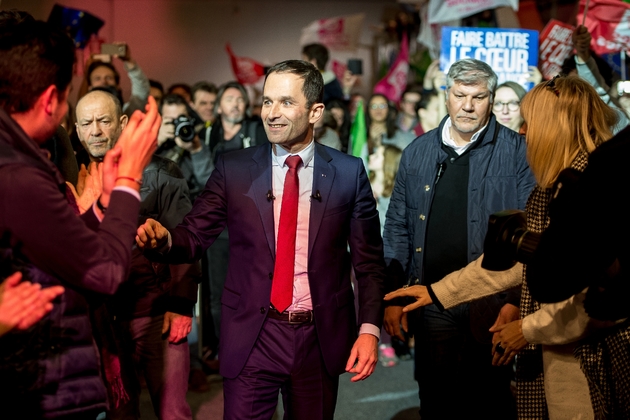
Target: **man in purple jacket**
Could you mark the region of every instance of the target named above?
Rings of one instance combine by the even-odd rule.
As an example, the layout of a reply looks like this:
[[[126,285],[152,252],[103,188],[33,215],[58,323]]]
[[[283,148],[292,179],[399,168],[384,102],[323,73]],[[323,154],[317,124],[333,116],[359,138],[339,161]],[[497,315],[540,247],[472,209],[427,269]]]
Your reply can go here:
[[[93,418],[107,407],[105,386],[100,376],[100,366],[88,314],[88,300],[103,294],[113,294],[127,275],[139,206],[139,190],[143,170],[155,148],[160,119],[155,102],[151,99],[146,117],[137,112],[131,119],[115,150],[105,157],[103,194],[79,220],[75,202],[59,172],[39,146],[53,134],[66,112],[74,59],[74,43],[63,31],[57,30],[25,13],[1,12],[0,18],[0,162],[0,277],[20,270],[24,279],[46,286],[64,285],[65,291],[55,303],[51,313],[26,331],[13,331],[3,336],[0,345],[0,404],[6,408],[6,418]]]
[[[182,224],[169,231],[152,219],[138,229],[137,243],[161,251],[164,262],[179,263],[197,260],[227,224],[230,234],[230,261],[221,302],[222,312],[219,351],[221,357],[220,372],[224,379],[225,418],[237,420],[272,417],[277,405],[278,394],[281,389],[288,417],[302,419],[332,419],[336,403],[339,375],[347,371],[355,374],[351,381],[363,380],[372,374],[377,360],[377,344],[381,325],[384,266],[379,220],[374,198],[361,160],[318,144],[313,139],[314,124],[323,114],[323,78],[315,67],[304,61],[288,60],[269,69],[264,85],[262,117],[270,143],[222,155],[206,186]],[[292,190],[297,208],[297,228],[293,227],[294,243],[282,251],[284,224],[287,181],[296,176],[300,187]],[[280,278],[287,280],[289,295],[282,305],[273,298]],[[359,290],[358,329],[350,274],[353,267]]]

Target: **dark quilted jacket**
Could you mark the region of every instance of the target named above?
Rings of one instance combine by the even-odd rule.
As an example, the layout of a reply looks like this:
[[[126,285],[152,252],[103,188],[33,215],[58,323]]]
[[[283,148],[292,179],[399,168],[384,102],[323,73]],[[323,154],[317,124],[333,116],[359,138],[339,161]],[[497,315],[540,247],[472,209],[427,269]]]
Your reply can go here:
[[[56,238],[60,249],[36,248],[37,240],[30,240],[26,245],[15,233],[16,223],[34,225],[43,236],[49,229],[36,217],[14,218],[8,210],[13,203],[5,201],[0,212],[0,279],[16,271],[21,271],[24,278],[44,286],[63,285],[66,291],[54,303],[52,312],[27,331],[13,331],[0,338],[0,401],[4,407],[2,418],[54,418],[70,416],[93,416],[107,408],[105,387],[100,375],[100,362],[92,333],[88,302],[96,293],[113,294],[126,276],[139,202],[128,193],[113,192],[110,207],[112,218],[106,223],[100,223],[100,229],[108,234],[107,239],[93,233],[99,223],[91,210],[80,218],[74,217],[71,210],[63,214],[63,227],[71,225],[78,237]],[[65,182],[52,163],[46,160],[35,144],[5,112],[0,110],[0,183],[4,183],[3,191],[10,190],[11,174],[38,174],[37,178],[58,187],[60,193],[54,199],[65,200]],[[63,272],[67,265],[59,263],[59,255],[75,263],[66,278],[53,274],[53,271]],[[34,255],[56,255],[48,258],[38,257],[48,269],[43,269],[26,255],[35,251]],[[53,217],[48,209],[39,207],[32,210],[38,214]],[[95,261],[103,264],[96,267]]]
[[[423,269],[423,254],[420,250],[425,247],[426,232],[438,167],[449,156],[441,148],[441,134],[447,116],[437,128],[423,135],[410,144],[403,153],[387,215],[384,233],[384,251],[386,260],[391,272],[389,289],[401,288],[405,283],[421,283]],[[524,209],[527,198],[535,183],[525,157],[526,146],[523,138],[515,132],[497,123],[492,114],[485,132],[478,140],[479,144],[470,151],[468,198],[468,262],[473,261],[481,255],[489,217],[492,213],[506,209]],[[475,336],[482,342],[489,338],[487,330],[493,323],[507,296],[503,295],[471,303],[471,322]]]

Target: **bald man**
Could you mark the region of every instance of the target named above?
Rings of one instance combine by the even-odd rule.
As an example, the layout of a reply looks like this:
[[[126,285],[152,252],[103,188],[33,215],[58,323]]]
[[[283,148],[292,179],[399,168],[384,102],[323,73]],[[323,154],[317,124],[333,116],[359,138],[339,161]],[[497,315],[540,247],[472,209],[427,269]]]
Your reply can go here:
[[[128,121],[128,117],[123,115],[120,103],[116,97],[108,92],[99,90],[95,90],[87,94],[80,99],[76,107],[76,122],[77,134],[89,157],[91,162],[101,162],[107,151],[111,149],[120,136]]]
[[[129,397],[128,401],[111,404],[108,419],[139,418],[139,406],[140,384],[136,372],[143,372],[151,397],[155,413],[160,419],[192,419],[192,414],[186,400],[190,362],[187,337],[192,325],[192,310],[196,300],[200,269],[200,263],[180,265],[152,264],[138,250],[134,248],[129,278],[107,304],[108,319],[99,321],[112,323],[117,339],[122,372],[122,382]],[[174,162],[154,155],[149,165],[144,169],[141,190],[141,203],[138,223],[142,224],[149,217],[159,219],[173,228],[180,223],[191,208],[186,180]],[[120,103],[115,96],[106,91],[94,90],[82,97],[76,106],[77,133],[92,162],[100,162],[107,151],[113,147],[127,124],[127,116],[123,115]]]

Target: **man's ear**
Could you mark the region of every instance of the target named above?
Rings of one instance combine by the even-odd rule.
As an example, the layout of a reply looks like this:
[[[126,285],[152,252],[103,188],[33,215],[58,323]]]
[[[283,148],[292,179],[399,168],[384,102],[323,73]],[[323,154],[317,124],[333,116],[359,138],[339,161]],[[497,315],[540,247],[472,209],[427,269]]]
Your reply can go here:
[[[311,106],[310,112],[309,123],[313,124],[323,117],[323,114],[325,109],[325,105],[322,103],[316,103]]]
[[[36,102],[36,106],[37,105],[41,106],[48,116],[53,115],[59,105],[58,90],[55,85],[51,85],[45,89]]]
[[[124,114],[120,117],[120,120],[121,130],[123,130],[125,129],[128,122],[128,116]]]

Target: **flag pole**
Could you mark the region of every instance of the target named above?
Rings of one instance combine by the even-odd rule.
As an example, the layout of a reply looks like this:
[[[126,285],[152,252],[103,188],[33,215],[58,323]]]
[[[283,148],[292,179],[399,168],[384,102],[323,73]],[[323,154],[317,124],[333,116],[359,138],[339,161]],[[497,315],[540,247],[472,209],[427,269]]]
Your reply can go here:
[[[586,0],[585,8],[584,10],[583,17],[581,25],[584,26],[586,17],[588,10],[588,8],[590,0]]]

